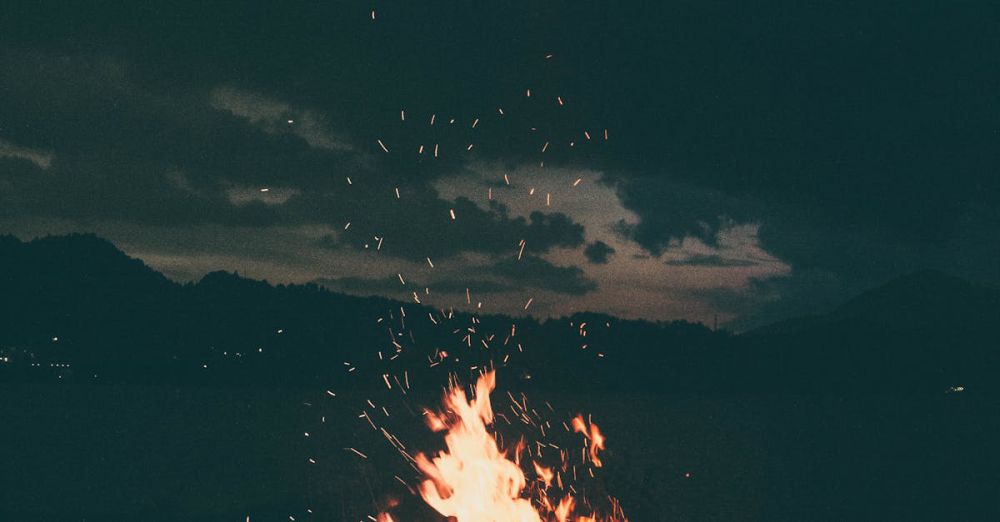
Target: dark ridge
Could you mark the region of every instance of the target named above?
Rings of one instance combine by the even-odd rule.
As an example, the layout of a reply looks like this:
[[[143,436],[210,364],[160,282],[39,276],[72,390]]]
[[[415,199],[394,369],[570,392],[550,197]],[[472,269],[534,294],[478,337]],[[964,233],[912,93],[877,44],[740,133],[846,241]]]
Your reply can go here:
[[[854,297],[827,314],[803,316],[760,327],[743,335],[750,336],[789,334],[820,328],[835,323],[865,323],[885,329],[903,331],[945,327],[960,329],[979,323],[1000,321],[997,311],[1000,307],[1000,291],[992,287],[976,284],[938,270],[927,269],[904,275]]]
[[[318,285],[274,285],[221,271],[209,273],[196,283],[177,284],[94,235],[70,235],[23,242],[9,236],[0,237],[0,379],[83,379],[101,382],[189,382],[212,385],[247,383],[280,386],[348,385],[360,388],[383,385],[381,376],[407,375],[423,382],[443,382],[448,371],[467,377],[471,368],[491,364],[506,367],[500,378],[519,380],[524,386],[562,388],[576,386],[584,376],[590,388],[678,392],[725,393],[735,391],[776,392],[940,392],[956,385],[988,391],[1000,364],[996,324],[1000,324],[1000,292],[940,272],[924,271],[905,276],[853,298],[829,314],[783,322],[738,337],[693,323],[629,321],[598,313],[580,313],[564,318],[543,320],[457,312],[375,297],[358,297],[331,292]]]

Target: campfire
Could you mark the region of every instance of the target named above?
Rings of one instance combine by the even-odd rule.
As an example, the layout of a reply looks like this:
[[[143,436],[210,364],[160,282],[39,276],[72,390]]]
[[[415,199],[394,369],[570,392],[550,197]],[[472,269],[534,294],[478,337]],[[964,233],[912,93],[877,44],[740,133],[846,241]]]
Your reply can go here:
[[[583,446],[578,453],[552,443],[528,445],[522,435],[512,448],[503,448],[496,431],[491,429],[495,419],[490,396],[496,385],[495,371],[481,373],[475,385],[474,394],[470,399],[461,385],[453,381],[444,398],[440,412],[425,411],[426,422],[432,431],[444,434],[444,449],[432,455],[418,453],[413,459],[424,477],[418,488],[422,500],[442,516],[457,522],[618,522],[627,520],[618,502],[609,496],[606,500],[609,507],[604,514],[593,506],[596,502],[586,498],[578,498],[574,483],[579,475],[594,477],[594,468],[602,467],[600,456],[605,440],[596,424],[579,415],[572,420],[571,427],[563,423],[564,430],[583,437]],[[525,423],[539,422],[529,412],[525,402],[511,409]],[[389,511],[379,515],[380,522],[408,522],[395,519]],[[557,455],[558,461],[552,466],[543,460],[543,448],[549,450],[546,456]],[[544,426],[553,424],[546,422],[540,425],[544,434]]]

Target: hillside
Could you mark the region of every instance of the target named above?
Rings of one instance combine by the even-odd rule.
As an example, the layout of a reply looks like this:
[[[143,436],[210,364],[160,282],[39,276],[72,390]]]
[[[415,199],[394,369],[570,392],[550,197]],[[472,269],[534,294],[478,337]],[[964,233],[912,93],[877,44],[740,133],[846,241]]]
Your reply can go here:
[[[625,321],[595,313],[539,322],[533,319],[475,315],[377,298],[363,298],[334,293],[316,285],[273,285],[224,272],[211,272],[196,283],[177,284],[93,235],[77,235],[24,241],[0,236],[0,312],[5,326],[0,331],[0,379],[85,379],[103,382],[193,382],[211,384],[250,382],[287,386],[347,383],[357,387],[385,386],[384,379],[426,378],[443,383],[449,371],[463,375],[490,362],[508,368],[501,375],[533,387],[573,386],[583,374],[595,388],[715,392],[738,390],[777,391],[941,391],[955,385],[987,387],[1000,361],[996,353],[1000,301],[997,291],[937,272],[914,273],[860,295],[826,315],[783,322],[737,337],[696,324]]]

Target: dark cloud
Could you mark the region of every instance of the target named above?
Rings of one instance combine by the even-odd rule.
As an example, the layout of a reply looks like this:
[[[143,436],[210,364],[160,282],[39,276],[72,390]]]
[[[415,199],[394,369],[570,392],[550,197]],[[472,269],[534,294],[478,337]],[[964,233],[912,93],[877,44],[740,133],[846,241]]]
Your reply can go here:
[[[638,73],[609,90],[623,97],[622,124],[636,112],[670,115],[650,125],[627,126],[622,142],[645,153],[620,163],[623,201],[642,218],[630,235],[656,253],[671,239],[691,234],[708,240],[720,226],[719,216],[759,222],[765,248],[803,270],[824,270],[850,281],[877,279],[918,265],[949,263],[934,252],[960,233],[961,219],[976,198],[998,199],[998,182],[992,173],[1000,163],[991,122],[997,70],[985,64],[979,49],[997,47],[988,25],[972,7],[947,11],[875,9],[862,16],[854,8],[818,9],[799,3],[733,13],[730,7],[704,5],[668,9],[691,25],[663,33],[663,46],[648,29],[664,20],[655,15],[640,21],[608,20],[608,30],[625,35],[613,44],[613,62],[658,63],[659,67],[629,69]],[[696,20],[713,20],[710,27]]]
[[[750,260],[726,258],[716,254],[707,255],[701,254],[699,255],[693,255],[683,259],[677,259],[666,261],[667,266],[689,266],[712,267],[743,267],[754,266],[758,263]]]
[[[363,208],[366,200],[332,200],[327,204],[341,212],[340,220],[353,224],[337,238],[324,238],[323,243],[327,247],[364,249],[364,245],[373,245],[376,237],[383,238],[380,251],[386,255],[421,261],[426,257],[446,258],[465,252],[492,254],[517,251],[520,241],[525,240],[536,252],[545,252],[554,247],[577,247],[583,243],[583,228],[564,214],[533,212],[527,217],[511,217],[503,205],[494,202],[485,210],[463,196],[452,202],[442,200],[431,190],[415,193],[405,192],[398,202],[384,197],[385,201],[379,209]],[[353,207],[353,212],[343,212]],[[450,218],[453,210],[456,218]]]
[[[484,279],[480,279],[474,276],[468,278],[458,277],[451,279],[442,279],[431,282],[428,286],[432,293],[459,294],[463,294],[468,290],[473,293],[496,293],[520,289],[520,285],[515,283]]]
[[[449,257],[462,252],[497,253],[513,249],[524,238],[542,253],[555,246],[574,247],[582,244],[583,228],[563,214],[532,213],[528,218],[510,217],[501,204],[484,211],[466,199],[443,201],[429,184],[439,171],[389,155],[371,155],[343,142],[313,110],[295,108],[281,101],[230,89],[210,88],[169,96],[133,82],[128,65],[96,58],[6,54],[2,65],[16,73],[0,80],[0,87],[10,95],[0,102],[14,137],[24,144],[53,148],[55,157],[45,174],[16,174],[9,168],[0,174],[8,189],[3,196],[6,206],[31,214],[79,219],[114,219],[175,226],[208,223],[254,226],[319,223],[335,226],[354,225],[341,236],[340,243],[360,247],[377,236],[385,238],[383,254],[419,260],[427,256]],[[286,187],[281,198],[264,199],[245,196],[271,186]],[[25,148],[5,147],[21,156],[0,161],[24,161]],[[60,115],[73,113],[69,122]]]
[[[720,190],[709,189],[674,180],[664,176],[632,176],[619,179],[619,195],[623,204],[640,216],[640,222],[633,224],[620,224],[617,230],[621,235],[637,242],[655,256],[661,255],[671,240],[694,236],[707,244],[714,245],[720,230],[735,221],[745,222],[757,215],[752,210],[753,205],[748,201],[725,193]]]
[[[405,277],[402,282],[397,275],[382,277],[364,277],[350,276],[314,279],[314,283],[333,289],[360,295],[410,296],[413,291],[423,298],[426,287],[432,294],[464,294],[467,289],[475,293],[497,293],[528,288],[570,295],[582,295],[598,289],[596,283],[586,277],[578,266],[557,266],[537,256],[524,256],[519,260],[515,257],[493,261],[484,267],[465,266],[460,274],[454,274],[445,279],[422,280]]]
[[[335,278],[318,278],[310,282],[332,290],[367,296],[374,295],[392,295],[403,294],[407,293],[407,287],[396,277],[367,278],[352,276]],[[418,285],[413,288],[420,288]]]
[[[611,247],[602,241],[596,241],[589,244],[584,250],[584,254],[590,263],[597,264],[606,264],[610,256],[615,253],[615,249]]]
[[[676,241],[694,236],[710,247],[732,223],[757,223],[763,248],[795,269],[791,276],[768,282],[781,298],[745,305],[743,314],[783,301],[797,305],[820,301],[912,269],[933,266],[996,281],[1000,151],[996,141],[995,9],[972,5],[912,9],[791,2],[736,6],[699,2],[626,8],[563,2],[388,6],[375,24],[367,16],[369,7],[332,3],[239,7],[188,1],[154,8],[137,3],[110,7],[33,2],[11,6],[0,20],[0,216],[39,220],[57,218],[84,225],[108,220],[182,231],[208,224],[234,227],[323,226],[338,232],[324,240],[327,248],[353,251],[382,236],[384,255],[403,260],[514,253],[523,239],[536,254],[584,246],[585,231],[575,216],[548,212],[516,217],[499,203],[482,209],[469,199],[442,199],[433,182],[461,174],[470,158],[510,165],[582,166],[601,173],[636,219],[619,224],[619,235],[659,257]],[[574,267],[543,266],[537,259],[520,264],[538,272],[518,283],[582,294],[596,286]],[[600,255],[592,243],[583,252],[592,263],[636,260],[636,254]],[[667,262],[739,268],[733,260],[709,257]],[[439,158],[416,154],[419,146],[441,146]],[[275,186],[270,200],[253,191]]]
[[[537,256],[525,256],[519,260],[515,258],[504,259],[494,263],[488,272],[509,279],[523,286],[565,294],[574,295],[581,295],[597,290],[597,283],[587,278],[580,268],[575,266],[556,266]]]
[[[510,290],[514,287],[498,281],[475,279],[464,280],[460,279],[450,280],[443,280],[426,283],[404,279],[404,285],[397,276],[377,278],[369,278],[349,276],[337,278],[318,278],[311,282],[329,289],[359,295],[385,295],[409,298],[414,291],[422,298],[426,297],[425,289],[429,289],[432,296],[438,294],[464,294],[468,288],[469,292],[481,293],[496,293]]]
[[[321,173],[348,166],[343,157],[313,149],[299,137],[271,136],[240,119],[208,107],[200,92],[194,91],[166,94],[132,82],[127,65],[111,59],[76,55],[64,56],[6,51],[0,54],[0,67],[12,72],[0,78],[0,109],[5,115],[4,137],[16,146],[51,150],[50,164],[41,173],[20,176],[5,168],[0,174],[10,189],[4,193],[5,202],[31,214],[79,219],[116,219],[157,224],[185,225],[208,222],[260,226],[280,221],[279,211],[252,204],[231,205],[224,191],[234,183],[263,186],[276,182],[300,187],[307,178],[310,186],[323,188]]]

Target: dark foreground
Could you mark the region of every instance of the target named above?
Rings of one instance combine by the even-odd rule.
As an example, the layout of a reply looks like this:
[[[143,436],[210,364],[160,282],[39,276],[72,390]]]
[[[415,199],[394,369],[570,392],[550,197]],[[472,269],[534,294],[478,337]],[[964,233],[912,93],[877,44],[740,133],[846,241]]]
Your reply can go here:
[[[0,385],[0,521],[61,520],[239,521],[326,520],[362,520],[393,486],[390,452],[348,408],[331,404],[359,399],[326,397],[321,390],[12,384]],[[555,407],[592,412],[608,436],[607,487],[621,499],[632,520],[719,521],[995,520],[1000,519],[1000,438],[1000,401],[970,391],[921,397],[695,396],[547,395]],[[373,454],[368,461],[342,450],[352,446]]]

